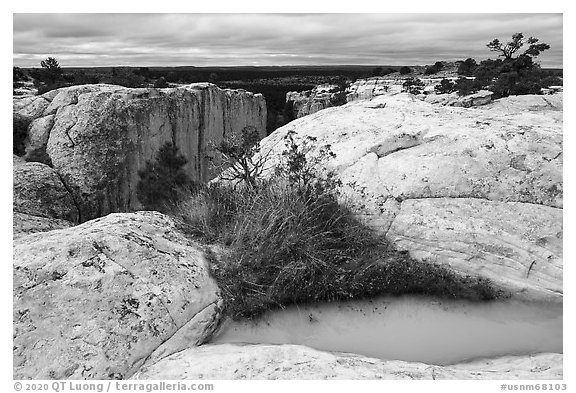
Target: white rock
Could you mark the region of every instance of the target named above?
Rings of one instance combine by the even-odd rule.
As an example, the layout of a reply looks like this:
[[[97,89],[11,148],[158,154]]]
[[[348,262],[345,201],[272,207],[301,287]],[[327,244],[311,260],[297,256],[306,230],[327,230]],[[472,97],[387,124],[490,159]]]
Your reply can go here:
[[[387,380],[478,379],[504,380],[509,379],[562,379],[562,354],[541,354],[530,356],[508,357],[480,360],[449,366],[438,366],[421,363],[398,361],[389,361],[350,354],[325,352],[298,345],[243,345],[224,344],[220,345],[206,345],[188,349],[165,358],[154,364],[147,363],[131,378],[141,380],[216,380],[265,379],[269,380],[282,379],[383,379]]]
[[[369,101],[351,102],[341,107],[327,109],[287,124],[262,141],[262,152],[273,150],[275,154],[269,165],[274,166],[284,147],[282,138],[291,130],[296,131],[299,137],[316,136],[318,146],[329,144],[337,157],[326,164],[328,168],[335,169],[346,186],[344,192],[356,211],[400,248],[410,251],[413,256],[439,263],[448,263],[462,273],[490,278],[520,297],[562,300],[562,210],[563,202],[562,95],[508,97],[477,108],[457,108],[433,105],[405,94],[378,96]]]
[[[155,359],[203,342],[213,331],[218,320],[222,300],[215,282],[209,275],[203,251],[178,232],[170,218],[155,212],[114,214],[73,227],[18,237],[14,240],[14,304],[13,343],[14,379],[103,379],[128,378],[148,358]]]

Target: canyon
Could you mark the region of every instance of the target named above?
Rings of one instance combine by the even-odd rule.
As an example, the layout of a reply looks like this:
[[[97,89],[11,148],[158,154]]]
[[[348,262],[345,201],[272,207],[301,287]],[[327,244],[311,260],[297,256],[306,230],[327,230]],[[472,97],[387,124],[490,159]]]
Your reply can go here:
[[[444,105],[400,92],[366,96],[357,87],[356,98],[341,106],[322,109],[293,121],[266,136],[266,105],[262,96],[239,90],[223,90],[211,84],[203,83],[176,88],[160,89],[131,89],[109,85],[88,85],[59,89],[39,96],[14,99],[14,115],[30,120],[24,155],[13,159],[14,219],[14,376],[18,379],[103,379],[122,378],[151,379],[333,378],[494,379],[562,379],[562,354],[557,341],[548,349],[538,348],[523,354],[502,354],[432,365],[424,360],[382,359],[328,348],[316,349],[292,343],[258,343],[218,342],[215,334],[222,325],[220,290],[208,272],[210,260],[206,246],[188,239],[174,220],[158,212],[142,212],[135,191],[139,172],[165,142],[173,142],[188,161],[186,171],[193,179],[204,182],[214,177],[205,154],[209,141],[216,142],[251,125],[261,134],[261,153],[270,155],[266,168],[272,172],[284,153],[284,135],[293,131],[298,139],[317,138],[316,150],[328,144],[336,155],[325,165],[343,182],[341,196],[358,217],[387,238],[392,245],[424,263],[443,264],[462,274],[488,279],[510,295],[511,304],[537,304],[557,310],[563,301],[563,94],[509,97],[469,107]],[[250,366],[238,366],[239,359],[249,359]],[[548,333],[558,336],[558,324]]]

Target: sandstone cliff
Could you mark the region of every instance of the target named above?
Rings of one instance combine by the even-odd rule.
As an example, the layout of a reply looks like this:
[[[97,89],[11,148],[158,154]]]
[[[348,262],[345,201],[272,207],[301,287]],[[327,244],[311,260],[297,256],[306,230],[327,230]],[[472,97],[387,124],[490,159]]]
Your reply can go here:
[[[408,250],[413,257],[431,263],[446,263],[462,273],[486,277],[520,297],[561,301],[562,295],[563,182],[562,173],[562,95],[508,97],[480,107],[468,109],[431,105],[405,93],[392,96],[378,96],[369,101],[360,101],[325,110],[291,122],[263,140],[263,151],[272,150],[279,156],[283,146],[282,138],[292,129],[300,136],[315,136],[319,145],[330,144],[337,157],[327,164],[338,173],[346,186],[345,191],[358,213],[400,249]]]
[[[336,85],[317,85],[314,89],[300,92],[288,92],[286,95],[286,103],[291,107],[294,118],[299,118],[319,111],[332,106],[331,102],[334,96],[334,91],[339,87]]]
[[[139,180],[138,172],[149,160],[153,160],[160,147],[167,142],[173,142],[188,161],[185,169],[193,180],[205,181],[213,177],[206,155],[208,141],[219,142],[226,135],[239,132],[246,126],[253,126],[265,137],[266,108],[263,96],[240,90],[223,90],[209,83],[199,83],[183,87],[162,89],[133,89],[109,85],[89,85],[69,87],[51,91],[41,96],[24,98],[14,101],[14,112],[29,119],[30,123],[24,159],[42,162],[51,166],[71,195],[78,209],[80,222],[115,212],[134,210],[142,208],[136,196],[136,185]]]

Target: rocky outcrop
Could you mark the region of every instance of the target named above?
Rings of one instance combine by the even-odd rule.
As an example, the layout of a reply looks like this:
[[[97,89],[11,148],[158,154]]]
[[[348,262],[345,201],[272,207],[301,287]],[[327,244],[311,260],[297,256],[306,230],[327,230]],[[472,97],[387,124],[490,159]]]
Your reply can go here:
[[[448,105],[467,108],[475,106],[479,106],[486,105],[492,101],[493,92],[485,90],[482,90],[475,93],[467,96],[461,97],[454,101],[446,104]]]
[[[334,85],[320,85],[311,90],[300,92],[289,92],[286,96],[286,104],[291,107],[294,118],[300,118],[334,106],[335,97],[338,86]],[[356,80],[345,89],[345,102],[351,102],[361,100],[369,100],[375,97],[402,93],[405,77],[392,78],[388,76]],[[434,78],[419,78],[423,83],[423,93],[417,97],[430,103],[467,108],[475,106],[487,105],[492,99],[492,91],[480,91],[471,95],[460,97],[456,93],[437,95],[434,89],[443,78]],[[453,82],[458,78],[448,76],[447,79]]]
[[[204,252],[177,231],[172,221],[161,213],[141,212],[109,215],[71,228],[18,237],[14,241],[14,262],[13,343],[14,379],[105,379],[130,377],[147,358],[153,361],[204,341],[212,332],[218,320],[221,301],[218,288],[208,273]]]
[[[24,157],[26,161],[41,162],[50,165],[52,164],[50,159],[46,152],[46,148],[49,140],[50,132],[54,124],[54,119],[55,115],[49,115],[40,117],[33,120],[28,128],[28,135],[25,144],[25,153]]]
[[[284,145],[281,140],[291,129],[299,135],[316,137],[319,145],[329,144],[336,156],[326,165],[337,172],[345,185],[344,192],[360,216],[384,234],[395,246],[428,263],[447,263],[459,272],[488,278],[519,297],[544,300],[562,300],[562,210],[563,202],[562,95],[508,97],[480,107],[470,109],[431,105],[405,93],[349,103],[342,107],[326,109],[313,115],[298,119],[277,130],[262,142],[264,152],[272,150],[278,158]]]
[[[388,76],[386,77],[374,77],[366,79],[360,79],[352,83],[346,90],[347,94],[345,99],[349,102],[360,100],[366,100],[383,95],[391,95],[401,93],[403,88],[403,84],[406,80],[406,77],[397,76],[392,78]],[[423,90],[427,93],[433,93],[435,85],[439,85],[443,78],[435,77],[428,77],[416,76],[423,84]],[[445,78],[453,82],[458,78],[455,77],[447,77]]]
[[[136,196],[136,186],[139,180],[138,171],[144,168],[147,161],[152,161],[163,144],[173,142],[188,161],[185,168],[192,180],[205,181],[213,177],[206,155],[209,141],[217,143],[227,135],[238,133],[246,126],[255,126],[261,136],[265,136],[266,110],[265,101],[262,95],[249,93],[243,90],[223,90],[209,83],[199,83],[182,87],[162,89],[133,89],[109,85],[90,85],[69,87],[51,91],[41,96],[24,98],[14,101],[14,113],[31,120],[26,146],[26,159],[39,161],[52,165],[79,207],[81,222],[113,212],[136,210],[142,207]]]
[[[17,212],[13,212],[13,238],[15,239],[33,233],[50,231],[58,229],[68,228],[75,225],[73,222],[61,219],[43,217]]]
[[[540,354],[532,356],[486,359],[448,366],[438,366],[421,363],[382,360],[353,354],[324,352],[303,346],[293,345],[243,345],[223,344],[221,345],[206,345],[186,350],[163,359],[155,364],[147,364],[139,372],[134,375],[132,379],[175,380],[223,379],[228,380],[251,379],[383,379],[387,380],[480,379],[500,380],[511,379],[562,379],[562,354]]]
[[[292,114],[294,118],[300,118],[307,115],[318,112],[318,111],[332,106],[332,100],[334,99],[335,93],[338,89],[338,85],[317,85],[314,89],[300,92],[288,92],[286,95],[286,103],[292,110]]]
[[[465,96],[459,96],[456,92],[448,94],[434,94],[424,95],[422,99],[427,102],[449,106],[470,108],[471,107],[485,105],[493,101],[492,100],[493,93],[491,91],[481,90],[476,93]]]
[[[348,102],[362,100],[370,99],[374,97],[387,94],[390,90],[390,93],[396,93],[401,91],[404,80],[398,79],[388,79],[376,77],[374,78],[364,79],[360,79],[352,83],[347,89],[347,94],[346,98]]]
[[[74,200],[56,172],[51,168],[45,164],[34,162],[25,162],[16,158],[13,162],[13,211],[39,217],[60,219],[78,223],[79,217],[79,213]]]

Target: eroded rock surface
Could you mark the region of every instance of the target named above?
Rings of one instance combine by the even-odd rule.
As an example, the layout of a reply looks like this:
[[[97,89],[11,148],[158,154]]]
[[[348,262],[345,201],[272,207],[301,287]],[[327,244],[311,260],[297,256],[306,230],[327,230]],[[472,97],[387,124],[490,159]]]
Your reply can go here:
[[[350,103],[338,108],[329,108],[292,122],[277,130],[263,141],[263,153],[272,149],[275,153],[270,165],[274,165],[284,147],[283,138],[291,129],[301,137],[316,136],[318,146],[329,144],[336,156],[327,166],[337,172],[345,185],[345,193],[358,213],[400,248],[423,260],[436,263],[447,263],[462,273],[487,277],[518,296],[546,300],[562,300],[562,211],[563,201],[562,94],[547,96],[522,96],[505,98],[477,108],[457,108],[429,104],[406,94],[398,94]]]
[[[170,219],[156,211],[135,213],[113,214],[70,228],[19,237],[14,240],[14,266],[13,341],[14,379],[95,379],[128,378],[148,358],[155,360],[204,341],[212,332],[218,320],[221,301],[218,288],[208,273],[204,252],[177,231]]]
[[[492,98],[492,92],[483,90],[471,95],[460,97],[456,93],[435,95],[435,86],[440,85],[443,78],[453,82],[458,78],[453,76],[443,77],[422,77],[418,76],[418,78],[423,84],[423,90],[427,95],[423,94],[417,97],[431,103],[444,105],[462,107],[468,107],[485,105],[491,102]],[[364,79],[360,79],[352,83],[347,89],[346,101],[350,102],[360,100],[366,100],[383,95],[394,95],[402,92],[403,88],[403,84],[406,80],[406,77],[390,77],[375,77]]]
[[[73,222],[61,219],[42,217],[24,213],[14,212],[13,215],[13,239],[30,234],[40,232],[45,232],[59,229],[68,228],[75,225]]]
[[[155,160],[157,152],[164,143],[173,142],[188,161],[185,169],[193,180],[206,181],[212,177],[206,153],[210,141],[217,143],[227,135],[240,132],[245,126],[253,126],[265,137],[266,109],[263,95],[249,93],[243,90],[223,90],[209,83],[198,83],[182,87],[162,89],[133,89],[109,85],[88,85],[57,89],[40,96],[14,100],[14,113],[31,120],[26,146],[26,159],[50,164],[59,175],[77,203],[82,221],[102,216],[111,212],[137,210],[142,207],[136,196],[136,186],[139,180],[138,171],[144,168],[146,162]]]
[[[286,96],[286,103],[291,106],[293,118],[300,118],[334,106],[335,98],[338,93],[338,85],[318,85],[314,89],[300,92],[288,92]],[[384,95],[390,96],[403,93],[403,85],[407,77],[401,77],[397,76],[393,78],[388,77],[375,77],[364,79],[359,79],[350,84],[344,91],[346,103],[361,100],[370,100],[376,97]],[[432,77],[419,78],[423,85],[423,94],[414,97],[434,104],[467,108],[485,105],[491,102],[493,93],[485,89],[466,96],[459,96],[456,92],[448,94],[436,94],[435,88],[444,78]],[[458,78],[452,76],[445,78],[453,82]]]
[[[317,85],[314,89],[300,92],[288,92],[286,95],[286,103],[291,106],[293,118],[299,118],[314,113],[318,112],[318,111],[332,106],[332,101],[338,88],[338,85]]]
[[[16,213],[23,213],[34,216],[59,219],[77,223],[79,219],[79,213],[76,204],[69,191],[65,186],[60,177],[54,170],[45,164],[34,162],[26,162],[18,158],[14,158],[13,163],[13,211]]]
[[[146,364],[139,372],[134,375],[132,379],[172,380],[222,379],[227,380],[250,379],[380,379],[393,380],[397,379],[410,380],[455,379],[562,379],[562,354],[540,354],[532,356],[514,357],[515,356],[481,360],[449,366],[440,366],[400,361],[389,361],[350,354],[325,352],[299,345],[243,345],[223,344],[221,345],[206,345],[181,351],[154,364]]]

